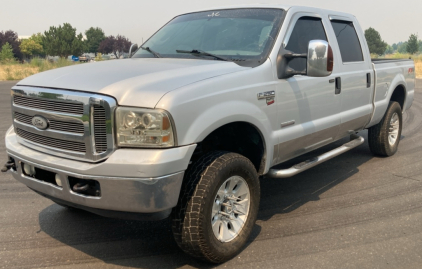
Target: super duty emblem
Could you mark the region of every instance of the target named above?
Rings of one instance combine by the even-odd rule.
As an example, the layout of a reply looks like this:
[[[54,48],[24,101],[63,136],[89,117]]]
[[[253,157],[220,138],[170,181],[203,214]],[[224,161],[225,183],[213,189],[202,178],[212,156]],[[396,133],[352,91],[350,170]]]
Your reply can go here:
[[[270,97],[275,97],[275,91],[269,91],[265,92],[262,92],[257,94],[257,96],[258,100],[263,99],[272,98]]]

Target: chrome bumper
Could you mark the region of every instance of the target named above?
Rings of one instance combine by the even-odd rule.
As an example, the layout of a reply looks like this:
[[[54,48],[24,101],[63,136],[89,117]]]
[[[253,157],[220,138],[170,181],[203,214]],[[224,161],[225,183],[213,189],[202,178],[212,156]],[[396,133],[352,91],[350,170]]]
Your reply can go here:
[[[13,177],[35,191],[53,200],[100,214],[105,215],[94,211],[96,209],[116,212],[143,213],[147,214],[160,213],[161,219],[170,213],[171,209],[177,205],[184,174],[196,145],[166,150],[136,150],[116,152],[106,161],[96,164],[90,164],[56,157],[41,153],[25,147],[16,142],[13,130],[9,130],[6,136],[6,146],[8,156],[14,159],[17,168],[9,170]],[[69,177],[96,181],[100,184],[101,196],[84,195],[73,191],[70,186]],[[60,186],[28,176],[23,172],[22,163],[59,175],[62,185]]]

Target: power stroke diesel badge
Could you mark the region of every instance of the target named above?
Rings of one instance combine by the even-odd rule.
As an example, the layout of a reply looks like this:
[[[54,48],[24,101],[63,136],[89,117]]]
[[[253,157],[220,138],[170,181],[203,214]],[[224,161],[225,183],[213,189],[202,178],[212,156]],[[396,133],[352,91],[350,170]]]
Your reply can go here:
[[[48,128],[48,120],[41,116],[35,116],[32,118],[32,122],[33,126],[34,126],[39,129],[44,130]]]

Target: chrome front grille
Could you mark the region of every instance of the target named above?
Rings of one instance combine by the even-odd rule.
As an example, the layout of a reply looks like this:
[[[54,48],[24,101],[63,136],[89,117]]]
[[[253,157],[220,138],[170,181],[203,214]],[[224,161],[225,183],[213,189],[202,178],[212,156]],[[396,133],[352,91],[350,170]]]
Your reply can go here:
[[[83,123],[76,123],[60,121],[53,120],[49,120],[49,129],[54,130],[65,132],[73,133],[84,134],[84,127]],[[32,125],[32,119],[33,117],[23,114],[16,112],[15,111],[14,118],[18,121],[27,124]]]
[[[106,122],[106,116],[105,109],[101,106],[97,105],[93,105],[93,119],[95,143],[96,152],[101,153],[106,151],[107,149],[107,143]]]
[[[41,110],[52,111],[79,115],[83,115],[84,111],[82,103],[70,103],[59,101],[52,100],[38,99],[24,96],[20,96],[14,95],[14,103],[21,106],[28,107]]]
[[[22,130],[18,128],[17,127],[16,132],[16,133],[21,137],[32,142],[45,146],[64,150],[82,153],[86,152],[85,144],[80,142],[68,141],[60,139],[57,139],[36,134]]]
[[[12,90],[12,106],[15,132],[20,143],[31,148],[54,155],[62,157],[93,162],[99,161],[105,159],[108,155],[114,151],[114,125],[113,117],[116,104],[115,99],[105,96],[73,91],[47,89],[23,86],[15,86]],[[43,130],[39,129],[32,124],[32,121],[35,116],[39,116],[35,120],[44,119],[47,123],[47,127]]]

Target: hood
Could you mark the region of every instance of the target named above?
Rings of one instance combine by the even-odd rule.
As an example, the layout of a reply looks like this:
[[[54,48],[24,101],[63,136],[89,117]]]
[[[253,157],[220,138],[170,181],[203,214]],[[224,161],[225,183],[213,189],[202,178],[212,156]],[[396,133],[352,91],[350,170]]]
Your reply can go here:
[[[113,60],[100,62],[81,64],[52,70],[40,73],[21,80],[17,85],[64,89],[89,92],[103,94],[114,97],[120,105],[153,108],[165,93],[192,83],[218,76],[243,70],[249,69],[249,67],[242,67],[234,63],[230,62],[195,59],[144,58],[130,58],[132,59]]]

